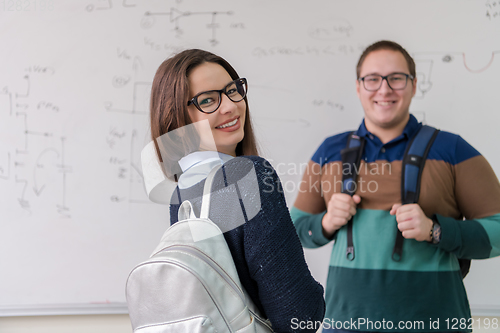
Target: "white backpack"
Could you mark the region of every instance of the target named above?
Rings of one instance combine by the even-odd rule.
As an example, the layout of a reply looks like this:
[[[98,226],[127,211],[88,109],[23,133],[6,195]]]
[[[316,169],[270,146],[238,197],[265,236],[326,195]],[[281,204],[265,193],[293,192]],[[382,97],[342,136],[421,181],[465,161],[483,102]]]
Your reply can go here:
[[[129,275],[126,285],[126,295],[130,318],[134,332],[141,333],[204,333],[213,332],[264,333],[273,332],[269,321],[261,318],[256,307],[242,287],[229,249],[221,231],[208,217],[212,183],[219,166],[213,169],[207,178],[204,188],[200,217],[196,218],[190,201],[184,201],[179,210],[179,221],[168,228],[150,259],[136,266]]]

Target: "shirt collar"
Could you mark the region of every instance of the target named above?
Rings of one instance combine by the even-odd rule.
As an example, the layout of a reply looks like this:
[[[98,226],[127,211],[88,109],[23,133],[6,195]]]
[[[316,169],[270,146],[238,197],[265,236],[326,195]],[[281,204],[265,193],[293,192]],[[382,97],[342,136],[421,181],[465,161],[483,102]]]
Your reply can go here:
[[[186,156],[179,160],[179,164],[181,168],[183,173],[184,173],[195,165],[199,165],[203,164],[210,163],[217,161],[221,164],[231,159],[232,156],[222,153],[214,151],[197,151],[199,152],[194,152]]]
[[[179,160],[179,164],[183,172],[178,181],[178,185],[180,189],[188,188],[205,179],[212,169],[217,165],[223,164],[233,158],[233,156],[218,152],[212,151],[198,151],[188,155]]]
[[[403,131],[402,136],[407,138],[408,139],[414,136],[418,130],[422,125],[411,113],[410,117]],[[364,118],[363,120],[357,131],[357,135],[367,137],[371,136],[375,136],[366,129]],[[401,136],[400,136],[394,140],[401,138]]]

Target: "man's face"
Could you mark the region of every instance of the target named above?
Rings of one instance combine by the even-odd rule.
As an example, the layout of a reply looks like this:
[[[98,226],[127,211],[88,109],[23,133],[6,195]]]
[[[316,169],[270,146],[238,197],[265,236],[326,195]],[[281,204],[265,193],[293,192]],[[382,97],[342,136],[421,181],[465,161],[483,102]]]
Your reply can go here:
[[[369,91],[365,89],[362,82],[358,79],[356,82],[357,93],[365,112],[365,123],[368,129],[390,129],[395,127],[408,120],[409,108],[412,98],[415,94],[416,90],[416,78],[412,80],[409,78],[405,88],[401,90],[395,90],[390,88],[386,80],[383,80],[380,88],[375,91]],[[360,72],[360,78],[373,74],[384,76],[394,73],[401,73],[410,74],[408,66],[403,54],[397,51],[389,50],[377,50],[368,54],[363,63]]]

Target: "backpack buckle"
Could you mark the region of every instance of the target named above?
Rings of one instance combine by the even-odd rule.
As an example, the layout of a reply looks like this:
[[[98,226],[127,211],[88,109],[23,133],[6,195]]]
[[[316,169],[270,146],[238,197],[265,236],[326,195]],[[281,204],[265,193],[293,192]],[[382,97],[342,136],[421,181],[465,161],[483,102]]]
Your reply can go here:
[[[354,248],[353,246],[349,246],[348,248],[347,246],[346,254],[346,258],[351,261],[354,260],[355,256],[354,252]]]

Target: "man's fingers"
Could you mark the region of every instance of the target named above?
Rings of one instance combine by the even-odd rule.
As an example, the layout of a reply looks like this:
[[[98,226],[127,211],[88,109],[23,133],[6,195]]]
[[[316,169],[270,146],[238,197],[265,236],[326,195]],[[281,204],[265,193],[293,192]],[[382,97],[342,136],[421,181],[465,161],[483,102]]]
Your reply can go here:
[[[409,230],[411,230],[415,227],[409,222],[401,222],[403,223],[398,223],[397,227],[401,232]]]
[[[350,215],[350,216],[354,216],[356,213],[356,209],[355,205],[351,202],[352,203],[338,203],[335,207],[336,209],[344,212]]]
[[[415,212],[418,208],[419,207],[418,204],[408,204],[404,205],[400,204],[394,204],[390,212],[392,216],[397,214],[399,215],[403,213],[410,212]]]
[[[353,195],[352,198],[354,200],[355,204],[359,204],[361,200],[361,197],[358,195]]]
[[[348,219],[350,217],[350,213],[347,211],[343,210],[339,210],[334,213],[334,217],[342,219]]]
[[[346,202],[337,201],[332,203],[331,207],[336,210],[340,210],[348,212],[350,210],[351,206],[350,204]]]
[[[349,211],[350,215],[353,216],[355,215],[357,210],[356,211],[356,207],[351,206],[350,210]]]
[[[396,215],[396,219],[398,223],[399,223],[412,220],[415,216],[413,212],[412,211],[408,212],[403,212],[402,214],[399,210],[398,213]]]
[[[396,215],[397,210],[401,207],[402,207],[402,204],[394,204],[391,209],[390,214],[392,215]]]
[[[418,231],[417,231],[414,229],[410,229],[402,232],[403,237],[406,239],[416,239],[416,238],[418,235]]]
[[[337,218],[334,220],[334,224],[340,227],[346,225],[349,220],[350,219],[342,218]]]
[[[334,193],[330,199],[330,201],[340,202],[344,202],[346,203],[350,202],[352,198],[351,197],[350,195],[343,193]]]
[[[333,194],[329,201],[327,209],[330,223],[338,227],[337,229],[342,226],[347,224],[347,223],[356,213],[356,205],[361,201],[361,197],[358,194],[352,197],[347,194],[343,193],[337,193]]]

